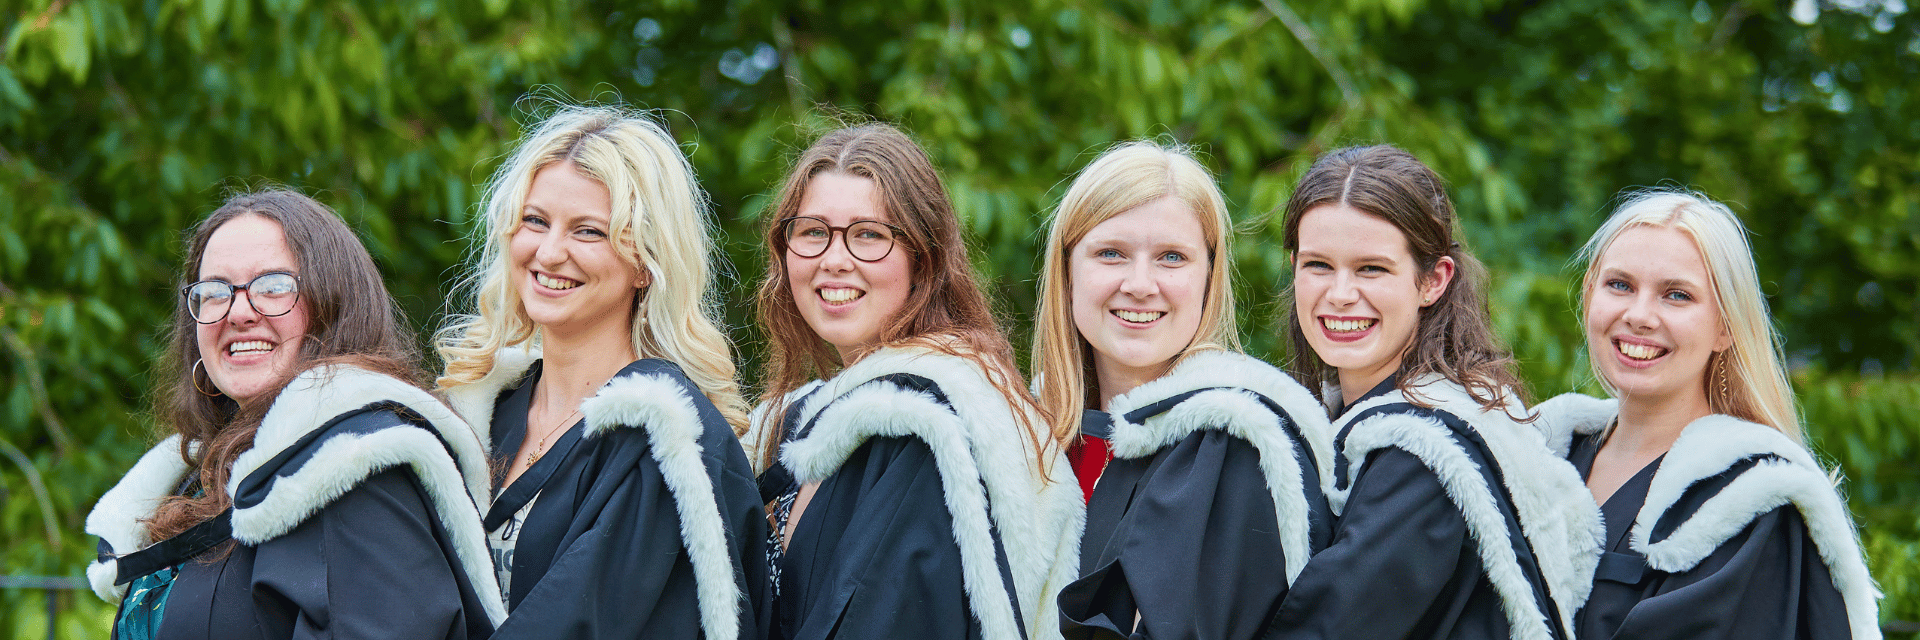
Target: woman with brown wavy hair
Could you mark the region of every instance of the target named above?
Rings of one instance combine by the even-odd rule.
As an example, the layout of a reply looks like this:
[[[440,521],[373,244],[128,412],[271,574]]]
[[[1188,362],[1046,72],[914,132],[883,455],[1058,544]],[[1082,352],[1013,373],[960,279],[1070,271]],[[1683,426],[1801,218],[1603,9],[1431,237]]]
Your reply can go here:
[[[485,499],[486,462],[480,440],[448,408],[419,387],[415,348],[370,256],[342,221],[324,205],[290,190],[237,195],[194,228],[191,235],[168,349],[160,368],[157,412],[167,436],[97,503],[86,530],[100,538],[100,558],[87,572],[97,594],[121,605],[114,627],[115,638],[290,638],[322,633],[338,637],[485,638],[503,614],[475,501]]]
[[[775,527],[769,542],[774,638],[989,638],[1058,637],[1053,596],[1073,572],[1082,504],[1068,467],[1026,391],[973,273],[951,201],[924,150],[892,126],[872,124],[833,130],[801,154],[767,219],[768,272],[758,291],[758,316],[772,346],[765,402],[756,412],[748,449],[763,467],[761,490]]]
[[[1598,510],[1583,507],[1584,492],[1572,468],[1547,450],[1539,433],[1525,423],[1511,357],[1498,344],[1487,318],[1484,271],[1467,248],[1442,178],[1411,154],[1389,145],[1337,149],[1316,159],[1285,205],[1283,245],[1294,262],[1285,329],[1295,349],[1289,370],[1331,407],[1334,458],[1326,488],[1335,519],[1331,543],[1308,560],[1276,615],[1277,638],[1566,638],[1571,615],[1585,597],[1598,551]]]

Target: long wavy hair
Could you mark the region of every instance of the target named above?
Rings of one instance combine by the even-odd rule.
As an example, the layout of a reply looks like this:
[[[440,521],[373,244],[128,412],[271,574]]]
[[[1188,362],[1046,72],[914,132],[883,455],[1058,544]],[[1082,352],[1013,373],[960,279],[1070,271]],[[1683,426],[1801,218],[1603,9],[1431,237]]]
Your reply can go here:
[[[1209,270],[1198,330],[1186,347],[1165,365],[1170,369],[1189,355],[1208,350],[1241,350],[1231,282],[1230,238],[1233,230],[1225,202],[1212,176],[1185,147],[1141,140],[1116,144],[1081,171],[1060,202],[1050,223],[1039,284],[1039,303],[1032,354],[1036,394],[1050,421],[1050,430],[1057,441],[1070,444],[1078,438],[1082,410],[1099,402],[1091,347],[1078,330],[1073,319],[1069,254],[1090,231],[1109,219],[1163,198],[1173,198],[1193,212],[1208,250]]]
[[[1298,253],[1300,224],[1307,212],[1321,206],[1345,205],[1388,221],[1401,233],[1423,279],[1429,276],[1442,257],[1451,257],[1457,267],[1455,277],[1433,304],[1419,310],[1416,331],[1396,373],[1396,388],[1417,403],[1423,403],[1412,383],[1429,374],[1437,374],[1459,387],[1486,410],[1507,412],[1509,400],[1523,401],[1523,387],[1513,370],[1515,361],[1498,340],[1490,324],[1486,300],[1487,271],[1462,242],[1459,223],[1441,177],[1411,154],[1390,144],[1337,149],[1318,158],[1303,177],[1285,206],[1283,247],[1289,254]],[[1308,342],[1294,308],[1298,298],[1291,282],[1284,293],[1284,325],[1294,353],[1286,369],[1320,394],[1325,383],[1337,380],[1337,370],[1321,359]]]
[[[1704,392],[1713,411],[1773,427],[1797,442],[1805,441],[1783,360],[1781,340],[1771,322],[1744,225],[1726,206],[1692,191],[1655,189],[1628,193],[1623,202],[1579,252],[1579,259],[1587,265],[1581,284],[1580,302],[1582,322],[1599,276],[1592,264],[1627,230],[1641,226],[1678,230],[1693,240],[1707,267],[1710,287],[1719,307],[1719,320],[1732,338],[1732,347],[1711,356],[1702,375]],[[1617,397],[1620,391],[1594,366],[1594,374],[1609,393]]]
[[[951,199],[925,151],[902,132],[887,124],[874,123],[837,129],[821,137],[800,155],[779,193],[763,227],[763,246],[768,251],[767,270],[756,295],[758,320],[770,340],[770,361],[764,383],[769,428],[752,453],[762,466],[770,465],[781,439],[786,395],[811,379],[827,377],[880,348],[915,345],[976,362],[1012,407],[1038,456],[1036,464],[1044,476],[1051,438],[1043,438],[1028,420],[1028,410],[1037,410],[1016,369],[1011,345],[1003,335],[972,269]],[[889,221],[906,231],[895,242],[910,254],[912,288],[900,314],[883,327],[878,340],[842,363],[839,352],[816,333],[801,316],[787,276],[784,240],[779,233],[780,222],[796,215],[814,176],[827,173],[842,173],[872,180]]]
[[[423,377],[416,365],[419,355],[401,314],[367,250],[338,216],[326,206],[302,194],[282,189],[236,195],[189,231],[166,352],[158,368],[155,402],[159,426],[164,433],[180,435],[180,455],[195,471],[202,495],[165,498],[146,522],[152,540],[167,539],[222,512],[233,503],[226,488],[235,458],[251,448],[262,419],[287,382],[300,372],[323,364],[346,363],[419,385]],[[278,222],[298,268],[300,301],[309,325],[293,365],[266,391],[241,403],[223,394],[209,395],[200,390],[216,388],[196,364],[201,360],[195,322],[178,290],[196,279],[211,235],[228,221],[251,214]]]
[[[490,181],[476,238],[476,258],[461,286],[472,298],[472,313],[452,316],[434,341],[446,368],[435,383],[443,390],[477,382],[494,369],[497,352],[510,346],[539,346],[540,333],[514,289],[507,244],[517,230],[535,173],[548,166],[567,161],[608,189],[611,205],[610,240],[622,262],[649,275],[651,285],[636,294],[629,337],[637,354],[676,362],[739,434],[745,433],[747,410],[735,377],[732,345],[721,327],[712,236],[714,228],[708,199],[697,183],[691,165],[660,122],[644,114],[613,106],[563,106],[532,129]]]

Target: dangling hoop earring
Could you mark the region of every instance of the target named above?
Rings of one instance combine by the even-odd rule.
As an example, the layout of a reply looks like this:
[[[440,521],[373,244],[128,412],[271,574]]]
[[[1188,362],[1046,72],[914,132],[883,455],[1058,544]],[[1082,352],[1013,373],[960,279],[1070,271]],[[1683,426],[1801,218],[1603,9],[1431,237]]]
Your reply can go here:
[[[1716,367],[1716,376],[1719,380],[1719,392],[1721,403],[1725,408],[1731,401],[1726,361],[1731,357],[1727,353],[1723,352],[1716,357],[1717,362]]]
[[[195,389],[202,394],[208,397],[219,397],[223,394],[216,392],[208,392],[199,386],[199,377],[204,371],[203,358],[197,360],[190,368],[190,379]]]

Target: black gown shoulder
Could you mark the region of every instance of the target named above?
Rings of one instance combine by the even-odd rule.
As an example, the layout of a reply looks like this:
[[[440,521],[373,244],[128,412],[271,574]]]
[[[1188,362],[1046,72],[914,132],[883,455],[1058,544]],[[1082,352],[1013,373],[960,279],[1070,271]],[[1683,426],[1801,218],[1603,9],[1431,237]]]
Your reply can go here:
[[[1591,597],[1576,618],[1576,637],[1583,639],[1777,639],[1784,640],[1852,638],[1846,606],[1800,512],[1789,504],[1761,513],[1690,568],[1673,572],[1653,570],[1632,543],[1631,532],[1662,459],[1654,462],[1611,495],[1602,509],[1607,525],[1607,543]],[[1678,501],[1656,520],[1648,542],[1666,541],[1682,523],[1692,519],[1706,502],[1722,493],[1742,474],[1774,456],[1754,456],[1689,486]],[[1581,435],[1574,438],[1571,460],[1584,476],[1590,474],[1599,443],[1597,435]]]
[[[762,638],[768,621],[757,604],[764,582],[766,523],[751,468],[729,424],[676,364],[647,358],[627,366],[582,407],[585,418],[551,445],[549,452],[499,495],[486,524],[495,528],[529,500],[534,500],[513,548],[508,617],[494,637],[571,638]],[[522,379],[496,396],[490,412],[493,450],[510,456],[519,449],[526,434],[525,413],[540,367],[536,361]]]
[[[403,637],[460,639],[488,637],[500,609],[490,575],[474,570],[484,567],[483,551],[470,542],[479,528],[478,515],[453,466],[445,417],[432,424],[415,411],[426,397],[422,392],[412,405],[376,399],[309,429],[291,429],[271,412],[256,439],[257,455],[236,465],[238,476],[230,485],[234,508],[176,538],[122,554],[110,540],[125,540],[130,530],[112,531],[106,518],[135,488],[124,481],[96,507],[103,557],[90,572],[98,592],[113,593],[140,574],[175,567],[156,637],[166,639],[212,638]],[[128,477],[145,481],[171,476],[175,490],[191,480],[172,438],[145,456]],[[303,394],[289,390],[275,407],[299,403]],[[437,481],[439,498],[426,485]],[[200,536],[199,545],[185,539]]]
[[[1330,545],[1311,559],[1285,599],[1278,616],[1279,638],[1567,638],[1566,622],[1572,615],[1557,602],[1542,554],[1575,555],[1562,548],[1578,548],[1580,540],[1551,539],[1554,549],[1536,550],[1512,494],[1531,482],[1576,491],[1578,479],[1566,468],[1565,478],[1543,477],[1532,461],[1565,465],[1534,440],[1480,428],[1465,419],[1446,402],[1424,407],[1403,399],[1391,377],[1341,411],[1335,419],[1337,455],[1330,494],[1337,513]],[[1490,440],[1507,438],[1501,447]]]
[[[1191,358],[1164,377],[1113,400],[1114,414],[1089,410],[1082,423],[1107,435],[1117,454],[1100,476],[1089,504],[1081,558],[1081,577],[1061,591],[1062,633],[1068,638],[1259,638],[1269,630],[1292,581],[1311,555],[1328,545],[1333,521],[1321,485],[1320,461],[1329,448],[1312,440],[1328,436],[1323,407],[1282,372],[1245,356],[1223,352]]]
[[[778,586],[769,601],[775,617],[771,637],[792,640],[896,638],[1017,640],[1053,636],[1056,620],[1051,597],[1071,573],[1082,500],[1063,456],[1051,466],[1053,482],[1043,484],[1033,464],[1031,445],[1015,424],[1013,410],[969,360],[891,348],[874,353],[788,405],[780,463],[761,475],[765,498],[777,498],[808,482],[818,483],[778,561]]]

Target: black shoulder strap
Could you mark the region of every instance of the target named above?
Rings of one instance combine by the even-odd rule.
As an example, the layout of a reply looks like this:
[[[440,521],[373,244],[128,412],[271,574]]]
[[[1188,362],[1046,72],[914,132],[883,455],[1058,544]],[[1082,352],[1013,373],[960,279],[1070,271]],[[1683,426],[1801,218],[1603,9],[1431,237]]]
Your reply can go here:
[[[568,457],[576,446],[583,438],[583,429],[570,426],[555,444],[497,497],[488,510],[483,521],[484,530],[490,532],[497,529],[534,498]]]
[[[130,554],[118,558],[116,563],[117,571],[115,585],[124,585],[140,577],[168,567],[179,565],[194,558],[231,538],[231,520],[232,508],[230,507],[214,517],[198,524],[177,535]]]

